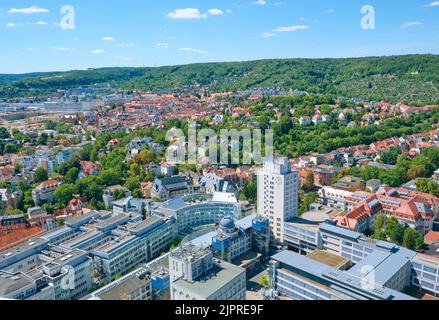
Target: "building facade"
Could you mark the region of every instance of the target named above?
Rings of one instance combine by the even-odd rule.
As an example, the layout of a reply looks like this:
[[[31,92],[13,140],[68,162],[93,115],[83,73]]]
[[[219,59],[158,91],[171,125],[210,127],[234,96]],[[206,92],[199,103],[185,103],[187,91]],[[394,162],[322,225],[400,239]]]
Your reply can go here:
[[[170,254],[169,265],[171,284],[171,300],[245,300],[246,296],[246,278],[245,269],[214,258],[213,254],[210,250],[197,247],[189,244],[177,249]]]
[[[298,172],[291,172],[291,166],[286,158],[278,158],[264,161],[264,165],[263,169],[259,170],[257,175],[258,195],[257,199],[258,203],[258,213],[267,216],[270,221],[270,226],[274,240],[282,241],[284,233],[284,223],[297,216],[298,212],[298,197],[299,183]]]

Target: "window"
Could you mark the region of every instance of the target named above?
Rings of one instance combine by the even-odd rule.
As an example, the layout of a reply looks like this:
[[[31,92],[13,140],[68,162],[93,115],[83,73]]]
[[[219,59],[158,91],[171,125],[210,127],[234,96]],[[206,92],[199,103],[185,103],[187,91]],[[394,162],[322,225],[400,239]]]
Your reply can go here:
[[[437,273],[437,270],[433,268],[426,266],[423,267],[424,271],[426,271],[430,273],[435,274]]]

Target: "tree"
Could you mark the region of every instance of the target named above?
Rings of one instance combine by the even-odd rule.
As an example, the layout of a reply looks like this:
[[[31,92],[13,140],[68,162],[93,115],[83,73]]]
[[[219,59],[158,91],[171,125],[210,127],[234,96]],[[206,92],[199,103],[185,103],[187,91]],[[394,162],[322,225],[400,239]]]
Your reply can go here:
[[[393,147],[388,150],[390,151],[385,152],[381,155],[381,159],[385,164],[394,165],[397,163],[398,156],[402,153],[401,149],[398,147]]]
[[[55,190],[55,197],[58,202],[64,205],[67,205],[70,200],[71,200],[73,196],[77,191],[74,184],[64,184],[60,186]]]
[[[76,155],[71,158],[65,163],[59,166],[58,170],[57,170],[59,174],[65,176],[69,170],[73,167],[75,167],[79,169],[81,168],[80,159]]]
[[[6,211],[6,214],[9,215],[13,216],[14,215],[20,215],[24,214],[24,212],[18,209],[14,209],[14,208],[9,206]]]
[[[423,155],[428,158],[430,163],[434,165],[435,168],[439,168],[439,148],[437,147],[431,147],[433,148],[428,148],[423,151]]]
[[[177,237],[172,240],[170,245],[171,251],[177,248],[180,244],[182,240],[178,237]]]
[[[48,173],[44,168],[40,167],[36,169],[34,176],[36,182],[39,183],[43,182],[48,180]]]
[[[390,217],[387,221],[385,228],[385,233],[387,237],[391,237],[390,236],[399,223],[397,219],[394,217]]]
[[[304,186],[303,186],[306,191],[310,191],[314,189],[315,188],[314,179],[315,179],[313,171],[309,170],[308,170],[305,183],[304,182]]]
[[[240,199],[244,200],[248,200],[248,201],[253,203],[256,201],[257,193],[257,187],[255,183],[250,183],[246,185],[245,185],[242,190],[241,192]]]
[[[134,161],[135,162],[140,164],[144,164],[144,165],[155,162],[156,160],[156,155],[154,151],[147,149],[146,149],[142,151],[137,155],[135,156]]]
[[[17,153],[19,148],[18,147],[17,145],[13,144],[7,144],[4,149],[4,153]]]
[[[303,190],[300,190],[299,193],[299,199],[301,204],[299,208],[299,213],[302,214],[310,210],[310,205],[316,202],[317,198],[317,194],[318,193],[312,192],[305,194]]]
[[[260,281],[260,285],[264,287],[268,287],[269,283],[269,279],[268,276],[265,275],[261,277]]]
[[[412,228],[407,228],[404,233],[402,245],[407,248],[413,250],[420,251],[422,248],[424,244],[424,240],[422,234],[420,233],[416,230]]]
[[[126,182],[125,185],[125,187],[133,192],[137,189],[140,189],[141,182],[139,177],[129,177]]]
[[[111,186],[120,184],[122,182],[121,177],[122,179],[122,174],[114,169],[115,168],[110,168],[112,169],[105,170],[100,173],[99,178],[103,185],[107,186]]]
[[[35,206],[35,205],[34,201],[32,197],[32,192],[33,191],[29,190],[24,193],[23,205],[23,209],[27,211],[28,208],[31,208]]]
[[[73,166],[67,173],[65,177],[65,182],[69,184],[72,184],[76,182],[78,178],[80,172],[78,168],[74,167]]]
[[[144,170],[143,166],[142,166],[137,163],[132,163],[130,167],[130,175],[133,176],[142,177],[144,174]]]
[[[145,182],[152,182],[154,181],[156,177],[156,173],[155,172],[151,170],[152,171],[149,171],[146,175],[144,179]]]
[[[435,181],[431,179],[423,178],[419,179],[418,179],[416,183],[416,187],[418,191],[426,193],[439,197],[439,184]]]
[[[421,165],[412,165],[408,171],[407,174],[408,179],[412,180],[420,177],[424,177],[426,173],[426,169],[425,166]]]
[[[119,200],[125,197],[125,192],[121,189],[117,189],[113,191],[113,199],[115,200]]]
[[[391,242],[395,243],[396,244],[401,244],[403,241],[403,239],[406,227],[398,223],[393,229],[389,235],[390,237]]]
[[[57,222],[57,226],[60,227],[64,226],[65,224],[65,218],[59,218],[55,221]]]
[[[135,189],[132,194],[134,198],[141,198],[143,197],[143,193],[141,189],[137,188],[139,189]]]
[[[37,144],[40,145],[47,145],[47,142],[49,137],[47,133],[42,133],[39,137],[37,141]]]
[[[0,139],[9,139],[11,137],[10,134],[6,128],[2,127],[0,127]]]
[[[375,227],[374,225],[375,231],[381,231],[383,229],[386,222],[386,217],[383,213],[379,213],[376,217],[375,222]]]

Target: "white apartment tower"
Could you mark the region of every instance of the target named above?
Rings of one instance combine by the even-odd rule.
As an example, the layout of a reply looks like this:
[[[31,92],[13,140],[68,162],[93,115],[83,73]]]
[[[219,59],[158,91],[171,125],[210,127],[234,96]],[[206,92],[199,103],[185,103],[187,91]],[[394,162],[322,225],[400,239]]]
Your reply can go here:
[[[265,159],[263,168],[259,170],[257,175],[258,205],[258,213],[267,216],[270,221],[270,226],[274,239],[282,242],[284,233],[284,223],[297,216],[298,210],[298,196],[299,184],[298,173],[291,170],[291,166],[287,158]]]

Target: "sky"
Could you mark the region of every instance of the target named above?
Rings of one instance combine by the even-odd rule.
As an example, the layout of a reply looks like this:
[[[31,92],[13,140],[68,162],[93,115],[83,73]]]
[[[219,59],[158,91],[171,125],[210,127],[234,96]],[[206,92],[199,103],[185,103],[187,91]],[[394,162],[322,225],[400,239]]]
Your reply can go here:
[[[0,73],[19,73],[43,71],[58,71],[120,66],[157,66],[219,61],[240,61],[273,58],[298,58],[347,57],[393,55],[419,53],[439,54],[439,1],[429,0],[219,0],[73,0],[66,1],[62,0],[7,0],[0,2]]]

